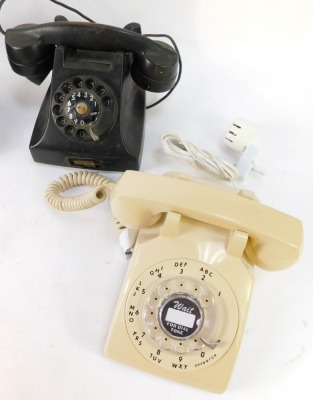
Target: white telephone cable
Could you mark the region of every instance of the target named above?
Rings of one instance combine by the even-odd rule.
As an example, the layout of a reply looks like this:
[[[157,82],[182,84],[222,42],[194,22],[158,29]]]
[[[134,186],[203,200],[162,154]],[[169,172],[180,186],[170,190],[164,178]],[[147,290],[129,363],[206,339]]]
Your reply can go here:
[[[190,142],[184,141],[179,135],[172,131],[167,131],[162,137],[162,141],[163,147],[166,153],[186,160],[193,166],[198,169],[203,170],[212,176],[218,179],[234,182],[238,179],[238,169],[232,164],[219,158],[213,154],[205,150],[198,149],[195,145]]]

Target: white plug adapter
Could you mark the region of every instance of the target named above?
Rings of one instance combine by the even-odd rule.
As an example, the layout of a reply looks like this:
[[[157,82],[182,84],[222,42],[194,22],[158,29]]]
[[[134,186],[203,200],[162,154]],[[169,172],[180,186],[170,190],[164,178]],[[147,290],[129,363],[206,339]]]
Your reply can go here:
[[[231,127],[225,137],[224,142],[229,148],[238,153],[242,153],[238,161],[235,165],[238,171],[240,179],[244,179],[251,170],[253,170],[262,175],[265,173],[259,169],[256,165],[254,161],[256,157],[260,150],[259,146],[251,143],[255,137],[258,129],[256,125],[242,118],[237,118],[233,123]]]
[[[229,131],[226,135],[224,139],[225,144],[235,152],[244,152],[251,141],[253,140],[257,133],[258,128],[252,123],[242,118],[237,118],[233,123]]]

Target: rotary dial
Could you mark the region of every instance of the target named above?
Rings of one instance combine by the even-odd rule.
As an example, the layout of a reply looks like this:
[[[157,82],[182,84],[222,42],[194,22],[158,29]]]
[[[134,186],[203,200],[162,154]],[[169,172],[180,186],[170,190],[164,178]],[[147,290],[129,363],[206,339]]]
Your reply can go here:
[[[67,80],[58,87],[52,99],[52,116],[58,129],[73,140],[81,142],[97,141],[106,137],[110,132],[114,123],[116,115],[116,103],[114,95],[110,87],[101,80],[95,77],[82,76],[78,76]]]
[[[73,91],[66,104],[66,113],[68,117],[76,126],[80,126],[91,125],[96,121],[99,116],[100,112],[100,103],[98,99],[93,92],[86,91]]]
[[[161,367],[168,369],[179,369],[186,371],[204,368],[220,359],[230,347],[235,337],[238,326],[238,311],[236,299],[229,285],[219,273],[208,265],[195,260],[177,259],[164,261],[149,268],[135,281],[129,293],[125,309],[125,318],[129,337],[140,354],[149,361]]]

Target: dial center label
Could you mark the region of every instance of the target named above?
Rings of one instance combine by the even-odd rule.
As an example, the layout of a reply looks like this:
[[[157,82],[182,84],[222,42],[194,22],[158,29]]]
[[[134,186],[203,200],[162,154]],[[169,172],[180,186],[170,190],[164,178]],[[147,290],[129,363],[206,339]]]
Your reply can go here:
[[[165,300],[159,311],[159,321],[161,326],[165,333],[174,338],[178,339],[182,339],[191,337],[201,329],[203,322],[203,312],[198,302],[190,296],[177,294]]]

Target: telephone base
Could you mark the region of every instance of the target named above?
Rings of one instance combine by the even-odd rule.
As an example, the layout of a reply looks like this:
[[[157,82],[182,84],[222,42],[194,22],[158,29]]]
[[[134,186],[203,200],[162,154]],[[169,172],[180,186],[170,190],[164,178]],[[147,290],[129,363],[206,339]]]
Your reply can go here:
[[[238,256],[243,249],[243,240],[239,235],[234,238],[225,230],[172,213],[168,213],[166,217],[148,229],[140,229],[137,241],[121,294],[106,342],[105,353],[110,357],[150,373],[185,384],[218,393],[225,391],[232,373],[239,349],[244,330],[249,305],[253,282],[250,265]],[[229,246],[229,241],[236,243]],[[234,245],[239,250],[234,252]]]
[[[46,94],[37,119],[30,142],[30,152],[35,162],[78,168],[109,171],[124,171],[128,169],[138,170],[140,166],[143,139],[145,106],[145,91],[135,84],[130,75],[130,68],[132,57],[131,53],[119,52],[98,52],[86,50],[70,50],[58,45],[55,51],[54,65],[51,85]]]

